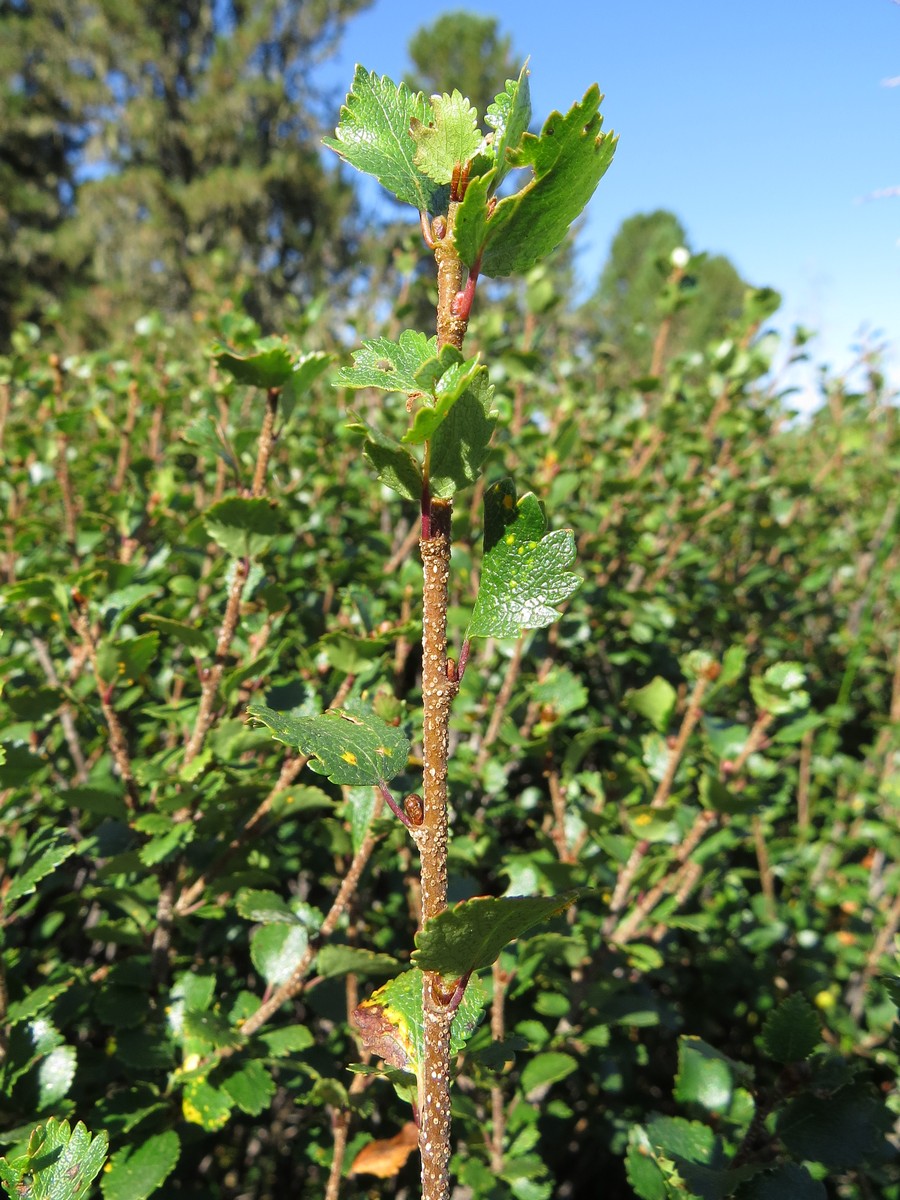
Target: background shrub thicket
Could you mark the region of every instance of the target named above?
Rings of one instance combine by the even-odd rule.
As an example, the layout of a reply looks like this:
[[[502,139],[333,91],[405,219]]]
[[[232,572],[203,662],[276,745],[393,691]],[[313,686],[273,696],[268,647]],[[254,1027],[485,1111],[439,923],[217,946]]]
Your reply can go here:
[[[458,1067],[456,1176],[479,1196],[590,1195],[601,1172],[611,1195],[655,1194],[639,1173],[673,1134],[714,1140],[733,1169],[763,1162],[821,1195],[895,1195],[888,1133],[896,1063],[886,969],[898,920],[897,731],[900,702],[898,658],[897,421],[873,362],[860,389],[824,378],[825,404],[807,421],[790,423],[772,366],[771,293],[752,293],[729,338],[674,361],[665,375],[613,389],[535,276],[519,311],[512,295],[474,322],[472,336],[491,357],[501,419],[495,476],[514,466],[577,533],[582,584],[557,627],[478,647],[453,718],[451,896],[596,889],[567,916],[510,946],[485,982],[491,1010]],[[202,352],[215,335],[239,352],[265,348],[251,319],[231,311],[182,348],[160,320],[146,319],[127,348],[59,358],[26,326],[3,365],[4,540],[2,741],[3,1129],[10,1157],[36,1121],[56,1116],[109,1132],[113,1167],[102,1176],[104,1195],[324,1195],[337,1137],[350,1136],[344,1171],[365,1142],[397,1135],[410,1113],[382,1078],[346,1074],[359,1055],[347,1012],[406,956],[418,920],[410,848],[399,822],[374,814],[374,790],[337,789],[243,718],[249,700],[306,713],[363,694],[417,737],[416,514],[374,485],[323,354],[308,353],[270,440],[266,390],[242,385]],[[451,622],[461,636],[478,570],[478,503],[462,506]],[[770,1025],[787,997],[813,1035],[793,1063]],[[300,966],[304,984],[247,1040],[234,1030]],[[697,1054],[728,1082],[720,1096],[696,1095],[688,1076]],[[341,883],[362,852],[366,867],[337,921],[328,919]],[[700,1151],[682,1148],[682,1194],[721,1195],[687,1170]],[[515,350],[498,324],[528,326],[531,348]],[[372,1177],[357,1175],[343,1194],[366,1194]],[[261,444],[272,453],[260,485]],[[315,324],[300,339],[317,351]]]

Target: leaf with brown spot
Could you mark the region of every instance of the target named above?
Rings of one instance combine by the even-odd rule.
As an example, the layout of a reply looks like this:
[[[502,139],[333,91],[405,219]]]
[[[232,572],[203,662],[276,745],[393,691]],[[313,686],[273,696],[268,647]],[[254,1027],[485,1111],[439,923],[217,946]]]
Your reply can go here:
[[[398,1134],[388,1139],[374,1140],[365,1145],[355,1158],[349,1170],[349,1176],[368,1174],[384,1179],[391,1178],[397,1175],[418,1145],[418,1129],[414,1122],[407,1122]]]

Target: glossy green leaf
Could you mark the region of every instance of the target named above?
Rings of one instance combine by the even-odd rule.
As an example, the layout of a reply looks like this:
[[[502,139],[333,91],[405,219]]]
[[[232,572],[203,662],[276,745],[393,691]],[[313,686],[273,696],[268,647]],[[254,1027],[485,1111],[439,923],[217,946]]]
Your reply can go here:
[[[249,355],[238,355],[225,348],[217,348],[214,355],[217,366],[229,374],[239,383],[266,389],[280,389],[288,382],[294,370],[294,356],[280,340],[272,339],[273,344],[267,345],[260,343],[261,348]]]
[[[482,369],[472,379],[471,384],[445,412],[432,437],[429,475],[431,494],[437,498],[449,499],[458,491],[477,480],[487,456],[496,421],[496,413],[492,411],[493,389],[488,380],[487,372]]]
[[[786,1064],[800,1062],[809,1057],[821,1042],[822,1038],[820,1018],[811,1004],[798,992],[786,999],[768,1015],[763,1028],[763,1040],[766,1051],[776,1062]]]
[[[197,417],[181,434],[182,440],[188,444],[196,446],[205,451],[211,456],[218,457],[232,469],[236,468],[236,462],[229,448],[224,444],[219,426],[210,414],[204,413]]]
[[[420,970],[437,972],[446,977],[454,979],[489,966],[495,961],[505,946],[534,925],[561,913],[579,898],[581,892],[576,890],[562,895],[550,897],[478,897],[462,902],[430,919],[416,935],[416,947],[411,960]]]
[[[465,362],[453,362],[432,384],[433,403],[421,403],[416,410],[412,425],[402,439],[404,443],[421,444],[434,437],[436,431],[448,416],[452,408],[477,378],[480,384],[475,390],[480,395],[487,393],[488,405],[490,398],[487,387],[487,369],[479,366],[476,359]]]
[[[283,1057],[287,1055],[301,1052],[309,1048],[313,1043],[313,1035],[308,1027],[301,1025],[295,1025],[274,1029],[262,1029],[256,1036],[263,1044],[270,1055],[274,1057]]]
[[[379,480],[404,498],[418,503],[421,499],[423,484],[422,468],[416,458],[396,440],[357,419],[347,428],[364,432],[368,436],[364,446],[364,454],[374,468]]]
[[[172,1172],[180,1156],[180,1139],[172,1129],[161,1133],[142,1138],[137,1145],[124,1147],[112,1156],[109,1169],[102,1177],[102,1189],[104,1200],[145,1200],[159,1188]]]
[[[521,1086],[526,1096],[537,1088],[543,1088],[566,1078],[578,1069],[578,1062],[572,1055],[555,1051],[549,1051],[538,1054],[528,1061],[522,1071]]]
[[[250,944],[250,953],[254,966],[269,985],[277,987],[288,980],[306,953],[309,935],[305,926],[287,926],[280,924],[262,925],[254,932]]]
[[[431,103],[420,93],[412,94],[405,84],[396,85],[386,76],[380,77],[357,65],[351,89],[341,110],[340,119],[334,138],[326,137],[322,141],[356,169],[372,175],[401,201],[421,211],[437,213],[446,205],[446,190],[426,175],[415,163],[417,144],[410,130],[413,119],[428,124],[434,115]]]
[[[527,66],[523,66],[517,80],[507,80],[503,91],[496,95],[494,102],[488,108],[485,115],[485,122],[493,131],[491,145],[496,167],[492,182],[495,191],[510,169],[509,155],[520,147],[523,136],[529,128],[532,114]]]
[[[798,1159],[822,1163],[828,1167],[850,1169],[859,1165],[874,1152],[892,1123],[891,1116],[878,1096],[863,1084],[859,1083],[842,1088],[831,1095],[802,1094],[791,1101],[780,1111],[777,1122],[777,1134],[790,1152]]]
[[[17,867],[4,897],[0,897],[0,903],[7,912],[11,911],[15,902],[35,892],[38,884],[45,878],[50,875],[67,859],[75,853],[76,847],[65,835],[49,830],[45,830],[33,839],[28,848],[24,861]]]
[[[75,1075],[77,1062],[76,1050],[73,1046],[61,1045],[51,1050],[40,1062],[37,1073],[39,1111],[46,1111],[67,1095]]]
[[[21,1196],[31,1200],[78,1200],[87,1195],[91,1184],[103,1167],[108,1151],[108,1134],[104,1131],[92,1136],[81,1121],[71,1128],[68,1121],[51,1118],[46,1123],[37,1125],[31,1133],[25,1154],[13,1162],[5,1158],[0,1159],[0,1180],[8,1196],[16,1200]]]
[[[465,163],[474,156],[483,137],[477,125],[477,112],[457,89],[451,94],[431,96],[432,114],[427,122],[414,116],[410,123],[410,133],[417,148],[414,157],[415,166],[438,184],[449,184],[455,168]]]
[[[793,1163],[787,1163],[761,1173],[743,1187],[740,1194],[740,1200],[826,1200],[827,1192],[821,1180],[813,1179],[806,1167]]]
[[[42,985],[31,990],[20,1000],[9,1003],[5,1017],[5,1022],[11,1026],[34,1017],[50,1006],[56,998],[62,994],[72,983],[74,979],[70,978],[65,980],[46,985]]]
[[[189,624],[152,613],[145,613],[140,616],[140,621],[149,625],[160,634],[163,640],[203,654],[210,652],[212,640],[208,631]]]
[[[546,520],[541,503],[529,492],[517,501],[515,483],[507,479],[492,486],[485,495],[484,555],[480,588],[466,637],[515,637],[524,629],[541,628],[557,620],[560,614],[554,606],[568,599],[580,585],[581,579],[567,569],[575,557],[574,538],[570,530],[557,530],[546,534]]]
[[[625,698],[626,705],[634,711],[648,718],[659,732],[665,732],[669,726],[677,699],[676,690],[668,681],[656,675],[650,682],[641,688],[630,691]]]
[[[296,717],[256,705],[247,707],[248,716],[268,727],[273,737],[311,756],[310,766],[337,784],[353,786],[372,785],[388,781],[405,768],[409,752],[409,741],[399,729],[388,725],[379,718],[363,703],[350,701],[343,707],[315,717]]]
[[[283,531],[277,508],[269,500],[258,498],[230,497],[212,506],[205,514],[204,524],[209,537],[235,558],[258,558],[267,552],[273,538]]]
[[[235,1106],[243,1112],[253,1116],[259,1115],[268,1107],[275,1092],[275,1083],[263,1064],[257,1060],[249,1060],[243,1064],[239,1070],[229,1075],[223,1081],[222,1086],[234,1102]]]
[[[275,893],[267,890],[241,889],[235,897],[235,906],[240,916],[255,923],[266,924],[276,923],[291,924],[302,924],[301,920],[283,899]]]
[[[488,175],[471,183],[459,209],[454,230],[457,248],[465,264],[471,267],[480,259],[482,273],[494,277],[526,272],[561,243],[573,221],[579,216],[611,162],[616,148],[615,136],[601,132],[602,119],[598,111],[602,97],[596,84],[564,116],[556,111],[549,116],[539,135],[524,134],[519,146],[506,155],[512,167],[532,167],[533,179],[517,192],[500,200],[489,217],[485,212],[486,198],[494,183]]]
[[[804,669],[801,664],[794,662],[781,662],[769,667],[762,676],[753,676],[750,681],[751,692],[755,702],[760,709],[775,715],[781,715],[807,707],[809,703],[809,695],[804,686],[806,681]]]
[[[683,1036],[679,1041],[678,1067],[673,1094],[683,1104],[700,1106],[709,1113],[719,1115],[728,1110],[735,1090],[735,1064],[725,1056],[699,1038]]]
[[[429,362],[438,362],[437,338],[414,330],[403,330],[396,342],[386,338],[368,339],[352,354],[354,365],[338,371],[333,382],[335,386],[355,389],[374,388],[389,392],[417,393],[424,389],[416,377]]]
[[[299,355],[294,362],[291,373],[282,388],[282,405],[291,406],[303,397],[330,366],[334,359],[332,354],[320,350]]]
[[[394,973],[401,964],[393,956],[375,952],[361,947],[333,944],[325,945],[319,952],[316,961],[316,972],[319,977],[324,978],[340,977],[349,974],[354,974],[361,978],[380,977]]]

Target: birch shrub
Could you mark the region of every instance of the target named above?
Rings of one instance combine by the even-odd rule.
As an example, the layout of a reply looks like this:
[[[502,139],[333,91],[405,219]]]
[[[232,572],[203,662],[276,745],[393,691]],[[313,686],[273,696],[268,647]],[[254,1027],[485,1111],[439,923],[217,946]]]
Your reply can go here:
[[[615,141],[600,129],[597,90],[531,135],[526,74],[507,84],[480,128],[460,96],[426,99],[358,70],[333,145],[415,208],[438,271],[437,337],[393,323],[339,362],[327,351],[327,314],[278,339],[227,307],[185,343],[148,317],[129,346],[69,358],[27,326],[0,371],[4,512],[0,719],[0,1080],[0,1184],[8,1196],[196,1197],[418,1195],[460,1194],[526,1200],[557,1196],[661,1197],[900,1196],[891,1138],[897,1111],[893,943],[900,920],[897,823],[900,704],[896,413],[873,360],[858,387],[822,376],[826,403],[808,423],[789,424],[765,326],[778,297],[754,291],[728,339],[627,387],[606,387],[601,354],[552,292],[539,258],[563,237],[610,161]],[[476,287],[480,277],[523,276],[521,291]]]

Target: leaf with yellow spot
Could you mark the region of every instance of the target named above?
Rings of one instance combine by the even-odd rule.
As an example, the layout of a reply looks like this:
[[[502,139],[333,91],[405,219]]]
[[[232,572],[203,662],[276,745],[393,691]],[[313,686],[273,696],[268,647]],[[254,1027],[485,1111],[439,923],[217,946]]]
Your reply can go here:
[[[388,725],[360,700],[349,700],[344,708],[331,710],[320,716],[298,717],[258,705],[248,707],[248,716],[268,727],[274,738],[310,756],[310,768],[342,786],[366,786],[388,781],[405,769],[411,744],[400,729]]]
[[[507,478],[490,488],[485,497],[484,555],[480,588],[466,637],[517,637],[522,630],[541,628],[554,622],[560,615],[555,606],[568,599],[581,583],[580,578],[567,569],[576,556],[573,532],[567,528],[546,533],[546,519],[543,507],[531,492],[517,500],[515,484]]]
[[[423,976],[420,970],[407,970],[379,988],[353,1012],[353,1020],[360,1031],[364,1046],[388,1065],[417,1074],[424,1054]],[[476,978],[466,988],[462,1000],[454,1014],[451,1026],[451,1053],[455,1054],[462,1050],[469,1036],[480,1020],[487,1000],[486,994]]]

